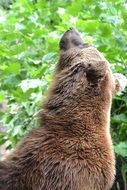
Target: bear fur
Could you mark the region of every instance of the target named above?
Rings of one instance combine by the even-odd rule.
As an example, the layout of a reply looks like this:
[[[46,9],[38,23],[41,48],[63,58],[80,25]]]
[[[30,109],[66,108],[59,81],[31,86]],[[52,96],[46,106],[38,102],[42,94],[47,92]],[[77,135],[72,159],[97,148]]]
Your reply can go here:
[[[108,62],[95,48],[85,44],[76,30],[72,28],[65,32],[60,41],[60,58],[55,70],[54,80],[48,96],[43,106],[43,109],[39,116],[40,122],[40,126],[32,130],[21,142],[9,157],[0,163],[0,190],[109,190],[112,186],[115,176],[115,161],[111,138],[109,130],[110,124],[110,113],[113,95],[116,91],[121,90],[121,78],[125,79],[125,77],[118,74],[113,75]]]

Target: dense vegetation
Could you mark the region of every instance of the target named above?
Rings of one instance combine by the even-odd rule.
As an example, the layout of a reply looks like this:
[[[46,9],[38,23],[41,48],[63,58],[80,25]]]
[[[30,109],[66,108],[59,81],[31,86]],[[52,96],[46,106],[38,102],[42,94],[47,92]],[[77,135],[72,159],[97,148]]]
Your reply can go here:
[[[92,44],[100,50],[110,62],[113,71],[124,73],[127,77],[127,8],[127,4],[125,0],[107,0],[103,1],[75,0],[30,0],[4,1],[0,0],[1,7],[0,12],[0,89],[0,103],[4,103],[6,108],[0,114],[1,120],[5,127],[0,131],[0,145],[3,145],[8,149],[14,148],[17,143],[31,128],[36,126],[37,124],[36,116],[40,105],[46,94],[47,87],[48,87],[52,78],[52,73],[54,69],[54,64],[58,59],[57,55],[58,51],[58,42],[62,33],[67,29],[72,26],[76,27],[82,34],[85,41]],[[118,161],[118,169],[120,173],[120,181],[119,178],[114,189],[127,190],[127,88],[125,91],[117,95],[114,99],[112,111],[111,129],[114,145],[114,147]]]

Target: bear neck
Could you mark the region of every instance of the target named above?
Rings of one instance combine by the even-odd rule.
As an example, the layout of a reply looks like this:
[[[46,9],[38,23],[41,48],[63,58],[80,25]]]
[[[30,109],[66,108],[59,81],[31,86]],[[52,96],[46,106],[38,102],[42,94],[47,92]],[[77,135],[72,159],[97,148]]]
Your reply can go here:
[[[110,113],[112,100],[112,96],[109,90],[108,89],[108,85],[106,86],[105,80],[103,86],[101,83],[101,89],[99,85],[94,87],[88,87],[83,88],[81,83],[75,84],[75,80],[73,85],[72,86],[72,81],[68,82],[73,79],[64,78],[66,79],[62,81],[68,81],[62,83],[61,77],[57,77],[54,81],[53,85],[50,91],[49,96],[45,102],[44,106],[43,107],[43,111],[41,114],[41,123],[49,126],[49,129],[55,128],[55,130],[59,130],[57,131],[64,130],[68,133],[68,131],[76,135],[83,135],[87,131],[91,131],[97,133],[99,129],[101,131],[109,130],[110,120]]]

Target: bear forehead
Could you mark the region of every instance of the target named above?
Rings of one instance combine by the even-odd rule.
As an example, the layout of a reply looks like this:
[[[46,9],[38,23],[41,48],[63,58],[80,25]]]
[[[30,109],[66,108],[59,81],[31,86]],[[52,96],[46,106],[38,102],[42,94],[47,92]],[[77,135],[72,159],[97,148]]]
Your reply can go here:
[[[85,48],[78,50],[74,50],[73,54],[74,53],[72,57],[73,57],[72,61],[71,62],[72,64],[76,63],[76,64],[81,62],[85,62],[89,63],[87,62],[92,62],[96,63],[101,61],[104,62],[106,62],[109,66],[109,63],[102,54],[102,53],[99,52],[96,48],[92,47],[89,47]],[[74,55],[75,53],[75,57]]]

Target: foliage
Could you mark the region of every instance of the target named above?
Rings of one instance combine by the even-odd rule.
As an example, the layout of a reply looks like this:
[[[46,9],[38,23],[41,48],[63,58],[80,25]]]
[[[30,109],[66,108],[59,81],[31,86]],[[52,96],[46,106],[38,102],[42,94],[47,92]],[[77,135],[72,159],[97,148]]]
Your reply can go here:
[[[122,73],[127,75],[127,53],[126,55],[127,47],[127,22],[127,3],[123,0],[111,1],[107,0],[103,1],[75,0],[24,0],[18,0],[16,1],[7,1],[9,10],[0,9],[0,79],[0,85],[1,89],[0,94],[0,102],[7,102],[7,108],[6,112],[1,112],[1,117],[3,122],[7,129],[0,133],[0,144],[4,144],[6,141],[6,148],[13,148],[22,137],[33,127],[35,127],[37,122],[36,117],[40,103],[44,98],[48,87],[52,78],[52,73],[54,69],[54,64],[58,59],[57,55],[58,51],[58,42],[62,33],[67,29],[72,26],[76,27],[81,32],[83,37],[86,42],[91,43],[101,51],[109,61],[111,64],[113,71]],[[116,153],[122,157],[120,158],[127,159],[127,88],[125,91],[114,98],[112,113],[112,126],[111,130]],[[124,180],[127,171],[124,170]]]

